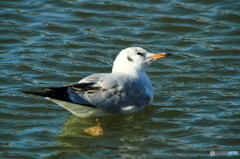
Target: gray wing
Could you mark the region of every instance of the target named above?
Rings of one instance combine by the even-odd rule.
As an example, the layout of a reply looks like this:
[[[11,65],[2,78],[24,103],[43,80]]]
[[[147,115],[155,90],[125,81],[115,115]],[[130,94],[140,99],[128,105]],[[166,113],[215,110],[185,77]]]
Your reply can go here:
[[[132,113],[138,111],[142,109],[149,104],[152,99],[152,95],[146,94],[146,87],[136,79],[130,78],[125,74],[121,73],[112,73],[110,74],[95,74],[87,77],[81,80],[78,84],[70,85],[68,89],[69,97],[73,102],[81,104],[81,102],[83,99],[90,103],[95,107],[99,108],[106,112],[111,113]]]
[[[107,73],[96,73],[98,74],[93,74],[82,79],[77,83],[97,83],[98,82],[100,78],[102,78],[107,75],[109,74]]]

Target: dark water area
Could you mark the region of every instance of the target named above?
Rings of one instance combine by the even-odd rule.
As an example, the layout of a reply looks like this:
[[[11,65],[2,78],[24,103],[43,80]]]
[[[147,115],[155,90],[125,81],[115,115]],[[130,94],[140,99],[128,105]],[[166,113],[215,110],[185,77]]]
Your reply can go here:
[[[0,109],[1,122],[0,137],[0,158],[25,158],[46,158],[50,159],[61,158],[175,158],[224,158],[228,157],[239,158],[239,154],[235,156],[210,156],[210,151],[240,151],[240,26],[240,2],[236,0],[221,1],[217,0],[186,1],[176,0],[170,1],[128,0],[110,1],[62,0],[57,1],[49,0],[34,1],[30,0],[1,0],[0,5],[0,60],[1,64],[0,83],[1,94]],[[57,87],[78,82],[82,78],[94,73],[100,73],[111,72],[112,64],[116,56],[121,50],[131,46],[139,46],[153,53],[164,52],[171,52],[173,56],[156,61],[146,70],[154,88],[154,102],[143,110],[135,114],[119,116],[110,119],[106,117],[107,122],[104,126],[104,135],[99,137],[93,137],[82,132],[88,127],[95,124],[89,120],[84,120],[72,114],[61,107],[42,98],[19,93],[24,90],[36,90],[40,87]]]

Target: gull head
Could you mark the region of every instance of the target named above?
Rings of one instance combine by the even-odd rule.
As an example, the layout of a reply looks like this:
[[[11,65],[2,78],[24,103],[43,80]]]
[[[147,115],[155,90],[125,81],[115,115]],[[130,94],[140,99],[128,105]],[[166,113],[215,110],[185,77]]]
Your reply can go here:
[[[124,49],[119,53],[114,62],[112,72],[124,72],[141,71],[145,71],[146,66],[150,64],[151,64],[152,61],[172,55],[173,54],[167,53],[158,53],[156,54],[150,53],[144,49],[139,47],[131,47]]]

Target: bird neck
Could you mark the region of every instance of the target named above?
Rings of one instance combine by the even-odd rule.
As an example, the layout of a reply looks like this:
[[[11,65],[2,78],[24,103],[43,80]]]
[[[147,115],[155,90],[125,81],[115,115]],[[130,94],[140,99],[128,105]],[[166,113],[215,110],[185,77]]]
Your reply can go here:
[[[143,70],[141,69],[129,69],[128,67],[124,67],[124,66],[122,67],[113,67],[112,72],[113,73],[123,73],[133,77],[138,77],[147,76],[143,68]]]
[[[117,61],[117,63],[115,60],[112,70],[113,74],[115,72],[120,72],[128,74],[135,74],[140,72],[144,72],[145,74],[145,69],[144,65],[139,65],[135,63],[121,63]]]

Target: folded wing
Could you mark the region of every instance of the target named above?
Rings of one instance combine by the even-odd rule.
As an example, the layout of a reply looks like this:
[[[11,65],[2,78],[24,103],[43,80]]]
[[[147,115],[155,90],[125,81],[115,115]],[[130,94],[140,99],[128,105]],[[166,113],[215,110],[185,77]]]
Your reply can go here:
[[[146,93],[145,86],[136,81],[138,79],[129,78],[125,74],[121,73],[114,73],[110,74],[105,74],[97,77],[97,75],[93,76],[86,77],[85,79],[81,80],[79,84],[70,85],[68,91],[71,100],[77,103],[81,104],[80,100],[84,99],[90,103],[94,106],[106,112],[111,113],[132,113],[140,110],[144,108],[151,101],[151,97]],[[82,87],[83,84],[86,84],[89,80],[89,84],[85,86],[87,87]],[[93,77],[96,77],[94,82]],[[80,83],[84,81],[85,83]]]
[[[138,81],[136,81],[137,79],[132,78],[128,78],[128,76],[122,73],[113,73],[109,74],[95,74],[82,79],[79,83],[66,86],[62,87],[44,88],[44,92],[23,92],[25,93],[37,95],[59,100],[72,103],[95,108],[98,108],[104,111],[104,112],[117,114],[118,113],[123,113],[123,114],[136,112],[144,108],[152,100],[150,95],[147,94],[145,86]]]

